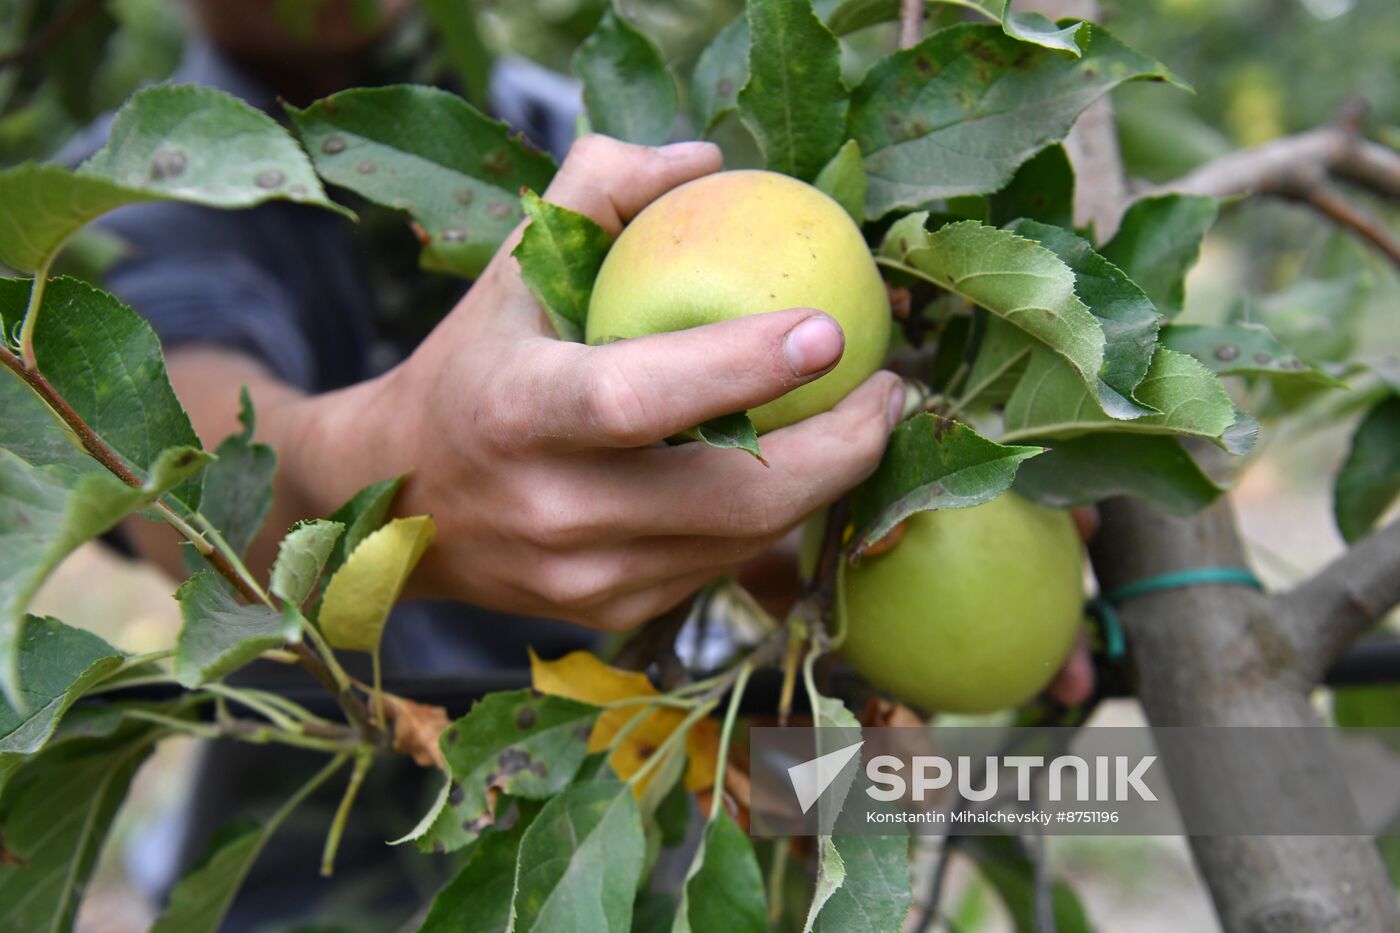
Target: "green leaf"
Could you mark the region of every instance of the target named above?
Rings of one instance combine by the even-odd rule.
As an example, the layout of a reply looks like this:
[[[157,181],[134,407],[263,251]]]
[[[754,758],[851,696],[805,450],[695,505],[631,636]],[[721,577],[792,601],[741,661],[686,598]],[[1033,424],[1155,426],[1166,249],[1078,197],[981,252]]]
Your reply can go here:
[[[711,419],[685,432],[683,436],[722,449],[741,449],[763,462],[757,431],[747,413],[742,412]]]
[[[487,107],[492,56],[478,28],[477,4],[458,0],[420,0],[419,6],[429,24],[440,39],[447,61],[456,75],[468,100],[479,108]]]
[[[1337,726],[1355,728],[1378,728],[1393,729],[1400,725],[1400,689],[1392,685],[1377,686],[1356,686],[1333,689],[1333,720]]]
[[[1083,25],[1078,33],[1084,56],[1076,59],[1054,50],[1029,45],[1007,35],[996,25],[968,24],[937,31],[912,48],[895,53],[873,66],[852,94],[847,133],[861,145],[870,182],[866,213],[875,219],[899,208],[919,208],[937,199],[969,194],[989,194],[1006,186],[1017,167],[1046,146],[1063,139],[1080,113],[1101,95],[1124,81],[1141,78],[1170,80],[1170,72],[1158,62],[1123,45],[1098,25]]]
[[[902,929],[912,900],[909,857],[909,839],[903,835],[882,836],[835,836],[831,841],[840,856],[844,873],[843,883],[829,896],[818,916],[815,929],[824,933],[880,933]]]
[[[1007,447],[985,439],[964,424],[925,412],[900,424],[892,434],[884,456],[875,473],[852,492],[851,505],[855,531],[847,551],[857,556],[915,512],[951,508],[968,508],[990,501],[1010,487],[1020,463],[1043,452],[1040,447]]]
[[[191,448],[170,449],[156,461],[149,480],[141,487],[129,487],[104,470],[78,471],[66,465],[33,465],[6,448],[0,448],[0,680],[11,708],[28,713],[19,663],[26,608],[41,584],[66,556],[89,539],[106,532],[127,516],[142,509],[204,466],[209,456]]]
[[[254,863],[271,837],[295,808],[341,766],[341,761],[332,761],[294,793],[264,824],[250,818],[238,819],[217,831],[202,856],[171,892],[165,912],[151,928],[151,933],[218,933],[226,915]]]
[[[578,342],[582,341],[594,281],[611,245],[611,239],[605,230],[587,216],[542,200],[533,192],[527,190],[522,195],[522,203],[530,221],[512,255],[519,261],[522,278],[545,310],[561,339]]]
[[[1062,27],[1042,14],[1031,11],[1014,13],[1010,12],[1011,0],[1005,0],[1001,17],[1004,32],[1009,36],[1050,49],[1070,53],[1075,59],[1083,55],[1075,37],[1085,24],[1078,21],[1069,21]]]
[[[848,140],[821,170],[814,181],[814,185],[839,203],[858,225],[863,224],[867,184],[859,147],[855,140]]]
[[[199,439],[168,380],[158,338],[144,319],[112,296],[69,277],[48,281],[34,335],[34,350],[40,371],[87,425],[138,472],[148,471],[162,452],[175,447],[201,448]],[[31,280],[0,279],[0,320],[12,330],[22,318],[30,296]],[[200,506],[200,482],[194,479],[174,491],[174,497],[191,512]]]
[[[345,533],[337,540],[323,571],[323,576],[328,579],[342,566],[349,555],[369,535],[384,523],[397,493],[406,477],[402,476],[374,483],[360,490],[330,516],[330,520],[345,526]]]
[[[469,277],[477,276],[522,217],[517,201],[521,187],[544,191],[555,170],[551,157],[528,148],[519,138],[511,136],[507,125],[485,116],[456,95],[426,87],[404,85],[343,91],[302,109],[286,108],[319,173],[332,184],[347,188],[375,203],[409,213],[420,228],[423,268]]]
[[[848,93],[841,76],[839,42],[813,11],[809,0],[750,0],[747,10],[750,41],[748,81],[737,96],[741,119],[754,135],[765,158],[767,168],[806,180],[812,180],[847,138],[842,128],[848,108]]]
[[[1255,323],[1240,323],[1217,326],[1174,324],[1164,329],[1160,337],[1163,347],[1192,355],[1218,375],[1260,375],[1284,378],[1295,378],[1318,385],[1333,388],[1345,388],[1345,384],[1331,375],[1303,361],[1279,343],[1265,326]]]
[[[1039,928],[1034,917],[1034,866],[1026,855],[1022,853],[1016,840],[1005,836],[969,836],[962,841],[961,850],[973,860],[982,876],[997,892],[1011,915],[1016,933],[1034,933]],[[1062,881],[1056,880],[1053,884],[1051,894],[1055,930],[1059,933],[1093,933],[1094,928],[1074,891]]]
[[[328,642],[335,648],[376,652],[386,623],[410,575],[435,535],[435,525],[428,515],[394,519],[365,538],[330,579],[326,586],[317,621]]]
[[[683,781],[675,780],[670,784],[670,788],[655,809],[654,816],[662,847],[673,847],[685,841],[691,820],[691,800]],[[653,785],[659,782],[659,777],[653,779]]]
[[[723,117],[738,109],[738,92],[748,83],[749,29],[746,15],[740,14],[723,28],[700,55],[692,76],[690,102],[696,125],[706,137]]]
[[[180,880],[171,893],[167,909],[151,928],[151,933],[195,933],[199,931],[216,931],[233,899],[262,848],[269,830],[252,818],[242,818],[220,829],[192,871]]]
[[[459,933],[465,929],[478,933],[508,933],[517,859],[522,839],[531,820],[522,814],[508,829],[488,829],[471,849],[461,869],[435,896],[419,933]]]
[[[1093,504],[1106,498],[1123,495],[1142,498],[1174,515],[1190,516],[1214,502],[1225,489],[1207,475],[1176,438],[1146,435],[1098,433],[1046,442],[1054,445],[1043,454],[1020,467],[1013,488],[1025,497],[1049,507],[1066,508]]]
[[[472,841],[492,822],[488,792],[493,786],[517,798],[545,799],[558,793],[573,780],[586,756],[589,736],[598,708],[548,695],[533,696],[529,689],[489,694],[443,732],[439,742],[452,777],[443,811],[415,841],[425,851],[453,851]]]
[[[18,648],[19,666],[23,673],[23,699],[26,712],[22,714],[0,699],[0,757],[32,754],[43,747],[68,709],[87,689],[120,668],[126,656],[96,635],[67,625],[54,618],[27,616]]]
[[[1068,230],[1073,228],[1073,202],[1076,178],[1063,145],[1051,145],[1021,165],[1006,186],[988,198],[991,225],[1001,226],[1019,218],[1028,218]]]
[[[1214,374],[1191,356],[1159,348],[1136,392],[1138,400],[1160,412],[1129,421],[1115,420],[1100,412],[1073,370],[1052,353],[1039,349],[1033,352],[1025,374],[1005,406],[1003,442],[1069,437],[1095,430],[1112,430],[1135,433],[1196,436],[1222,442],[1228,430],[1239,420],[1231,398]]]
[[[1371,530],[1400,495],[1400,393],[1385,398],[1374,406],[1362,420],[1353,436],[1351,450],[1336,479],[1334,490],[1334,510],[1339,530],[1348,543],[1354,542]]]
[[[283,538],[271,573],[270,588],[272,593],[285,602],[299,607],[310,595],[317,583],[335,545],[345,530],[345,525],[327,519],[297,522]]]
[[[579,46],[572,59],[573,70],[583,82],[584,105],[593,130],[629,142],[645,145],[659,145],[667,141],[676,117],[678,105],[675,83],[656,45],[622,17],[614,5],[609,4],[592,34]]]
[[[686,877],[679,906],[672,927],[672,933],[763,933],[768,929],[767,906],[763,880],[753,848],[747,836],[722,807],[717,817],[707,825]]]
[[[1030,220],[1021,220],[1011,226],[1014,232],[1037,242],[1054,252],[1074,273],[1076,293],[1099,321],[1106,343],[1100,376],[1114,390],[1129,398],[1134,398],[1134,390],[1146,374],[1157,344],[1159,314],[1144,292],[1119,269],[1096,252],[1088,241],[1065,230]]]
[[[71,929],[83,889],[92,873],[114,817],[129,788],[133,775],[150,753],[162,730],[147,724],[128,721],[107,737],[75,739],[51,746],[23,764],[12,774],[0,798],[0,823],[4,828],[5,848],[25,864],[0,868],[0,929],[19,931],[55,931]]]
[[[187,689],[215,680],[247,664],[264,651],[301,640],[300,617],[294,612],[282,613],[262,604],[240,604],[230,594],[219,576],[211,571],[200,571],[184,582],[174,594],[179,603],[182,621],[174,658],[174,674]]]
[[[512,929],[518,933],[629,933],[632,905],[645,862],[645,841],[639,812],[629,786],[617,780],[597,780],[570,786],[547,803],[523,835],[517,864]]]
[[[818,862],[816,885],[803,929],[803,933],[813,933],[817,928],[817,921],[826,905],[845,882],[846,876],[844,861],[832,836],[824,835],[819,837],[817,858]]]
[[[884,260],[957,294],[1015,325],[1063,357],[1108,417],[1123,419],[1139,417],[1147,411],[1099,377],[1105,363],[1106,341],[1103,325],[1075,293],[1075,272],[1051,250],[1016,234],[970,221],[949,224],[930,234],[923,228],[927,215],[916,212],[892,225],[880,250]]]
[[[1373,287],[1370,276],[1363,274],[1352,274],[1334,278],[1297,280],[1285,288],[1243,305],[1244,316],[1234,315],[1233,320],[1249,321],[1255,312],[1260,323],[1265,324],[1281,343],[1295,352],[1305,351],[1309,359],[1326,362],[1347,361],[1355,352],[1368,298]]]
[[[1169,194],[1139,199],[1128,208],[1115,235],[1102,249],[1103,256],[1120,268],[1143,289],[1160,311],[1168,317],[1174,317],[1184,307],[1185,275],[1196,262],[1204,235],[1217,217],[1219,201],[1209,197],[1177,194]]]
[[[268,116],[224,92],[206,87],[165,85],[139,90],[115,116],[107,145],[75,172],[56,165],[25,164],[0,173],[0,262],[20,272],[33,272],[48,263],[69,237],[88,222],[118,206],[152,200],[176,200],[224,208],[247,208],[274,199],[295,201],[342,211],[327,198],[305,155],[290,136]]]
[[[267,445],[253,442],[256,423],[251,400],[245,387],[241,393],[239,418],[244,430],[223,440],[216,450],[216,460],[204,473],[198,512],[216,529],[235,554],[242,557],[261,529],[272,506],[277,457],[273,449]],[[204,566],[196,551],[187,547],[186,554],[191,571]]]

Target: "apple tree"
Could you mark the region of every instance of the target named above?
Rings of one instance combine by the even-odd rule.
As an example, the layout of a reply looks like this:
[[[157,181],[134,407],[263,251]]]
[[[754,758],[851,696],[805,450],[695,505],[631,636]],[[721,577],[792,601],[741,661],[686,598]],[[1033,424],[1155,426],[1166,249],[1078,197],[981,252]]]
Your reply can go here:
[[[1107,93],[1131,82],[1165,102],[1189,90],[1170,68],[1099,26],[1093,4],[1041,4],[1039,13],[988,0],[753,0],[730,21],[691,28],[669,56],[625,3],[530,38],[567,57],[583,86],[584,130],[648,145],[689,137],[720,141],[729,167],[767,168],[815,185],[849,213],[884,276],[896,321],[891,364],[909,380],[906,410],[877,472],[828,511],[796,607],[775,620],[731,578],[640,630],[614,657],[533,658],[529,682],[485,697],[461,718],[348,676],[345,652],[376,654],[392,608],[436,531],[431,517],[395,514],[396,476],[364,489],[333,514],[287,528],[269,575],[254,574],[243,558],[269,507],[276,453],[258,441],[256,413],[244,397],[242,431],[205,450],[168,382],[157,337],[131,308],[65,269],[103,245],[88,223],[127,204],[168,199],[233,210],[285,199],[349,215],[332,190],[397,211],[419,240],[423,270],[470,280],[522,222],[521,272],[563,340],[583,339],[593,282],[612,242],[592,220],[540,198],[556,164],[484,113],[484,48],[469,4],[423,3],[462,95],[418,84],[349,89],[274,119],[214,89],[157,84],[131,94],[115,116],[108,145],[77,169],[28,161],[0,172],[0,412],[0,929],[67,929],[133,776],[161,741],[177,735],[315,749],[326,762],[272,818],[227,832],[175,888],[156,930],[217,930],[249,867],[308,792],[335,778],[346,787],[322,860],[328,874],[366,773],[387,756],[407,755],[442,774],[437,802],[397,843],[461,857],[461,871],[418,915],[423,930],[938,930],[943,854],[933,877],[914,877],[905,837],[821,837],[808,845],[749,838],[740,730],[751,715],[828,725],[921,721],[907,708],[876,700],[859,718],[832,682],[840,569],[889,549],[917,513],[978,507],[1010,494],[1056,509],[1096,506],[1102,523],[1089,548],[1101,592],[1201,567],[1249,570],[1228,496],[1264,436],[1308,421],[1362,412],[1335,487],[1336,519],[1350,551],[1294,591],[1270,593],[1222,579],[1121,597],[1099,638],[1126,642],[1114,668],[1156,725],[1320,725],[1310,694],[1331,664],[1400,601],[1400,524],[1383,520],[1400,492],[1400,369],[1366,354],[1327,305],[1238,314],[1218,325],[1179,323],[1185,280],[1216,217],[1248,196],[1299,201],[1396,264],[1397,240],[1359,197],[1400,198],[1400,153],[1366,136],[1359,111],[1128,191]],[[1400,911],[1377,846],[1360,837],[1194,837],[1190,844],[1227,930],[1396,930]],[[173,646],[135,656],[59,619],[29,614],[35,592],[75,548],[139,514],[184,539],[189,575],[174,594],[184,623]],[[1084,909],[1013,838],[962,841],[1023,930],[1090,930]],[[6,58],[32,86],[54,50],[95,30],[157,28],[134,2],[81,23],[101,3],[27,20],[31,35]],[[302,667],[339,706],[336,720],[229,676],[260,658]],[[689,440],[761,458],[764,442],[744,412],[696,426]],[[697,620],[726,632],[728,658],[703,670],[676,651],[677,634]],[[1240,772],[1235,790],[1306,808],[1316,787]],[[688,870],[668,889],[649,882],[658,854],[688,839]],[[1032,701],[1025,721],[1077,723],[1088,713]],[[766,674],[777,679],[777,702],[757,710],[749,686]],[[1322,730],[1314,748],[1297,750],[1318,768],[1333,761]],[[80,54],[53,66],[73,96]],[[1170,775],[1183,789],[1211,778],[1186,769]],[[81,98],[69,122],[109,103]],[[133,689],[169,686],[158,700]]]

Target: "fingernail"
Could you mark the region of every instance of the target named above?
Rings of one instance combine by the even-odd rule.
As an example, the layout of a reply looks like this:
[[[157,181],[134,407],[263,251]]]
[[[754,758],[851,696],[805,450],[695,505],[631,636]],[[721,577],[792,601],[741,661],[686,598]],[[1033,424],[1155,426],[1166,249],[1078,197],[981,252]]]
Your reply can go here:
[[[890,429],[892,430],[901,422],[906,401],[906,393],[904,384],[901,379],[892,389],[887,405],[887,418]]]
[[[690,159],[703,152],[712,148],[715,144],[703,141],[689,141],[674,143],[662,146],[657,149],[658,153],[669,159]]]
[[[804,378],[828,369],[840,358],[844,345],[844,335],[838,324],[831,318],[822,313],[806,319],[789,331],[785,339],[784,348],[785,357],[795,376]]]

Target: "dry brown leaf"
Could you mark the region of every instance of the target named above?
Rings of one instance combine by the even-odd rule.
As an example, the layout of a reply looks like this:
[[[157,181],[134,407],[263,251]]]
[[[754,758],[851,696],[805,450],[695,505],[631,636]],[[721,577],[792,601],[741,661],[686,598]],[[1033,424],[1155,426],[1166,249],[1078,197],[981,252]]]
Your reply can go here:
[[[386,716],[393,725],[393,750],[408,755],[419,765],[424,767],[435,766],[446,771],[446,764],[439,745],[439,738],[450,722],[444,707],[422,704],[386,692],[382,697]]]

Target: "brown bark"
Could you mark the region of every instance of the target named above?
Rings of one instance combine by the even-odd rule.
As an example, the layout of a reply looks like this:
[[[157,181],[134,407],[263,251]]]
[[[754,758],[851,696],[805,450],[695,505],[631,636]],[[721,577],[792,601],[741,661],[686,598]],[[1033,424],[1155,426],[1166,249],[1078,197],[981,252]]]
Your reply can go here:
[[[1322,726],[1309,698],[1321,653],[1295,637],[1290,619],[1268,595],[1238,585],[1202,585],[1147,594],[1124,602],[1118,609],[1129,641],[1138,696],[1151,723],[1160,726]],[[1352,836],[1194,836],[1189,843],[1225,929],[1234,933],[1378,933],[1400,929],[1400,910],[1380,857],[1369,838]],[[1105,591],[1161,574],[1203,567],[1247,567],[1227,499],[1186,520],[1169,516],[1138,500],[1118,499],[1102,503],[1103,525],[1091,548],[1096,572]],[[1222,795],[1298,810],[1322,810],[1332,806],[1341,781],[1327,729],[1318,729],[1311,747],[1294,746],[1292,761],[1253,760],[1225,779],[1207,763],[1165,761],[1172,787],[1179,797]],[[1325,604],[1321,589],[1305,586],[1296,604],[1300,610]],[[1355,579],[1348,571],[1335,571],[1318,579]],[[1400,549],[1390,548],[1389,564],[1400,562]],[[1350,622],[1346,628],[1355,634],[1363,626]],[[1381,602],[1365,603],[1369,613]]]

